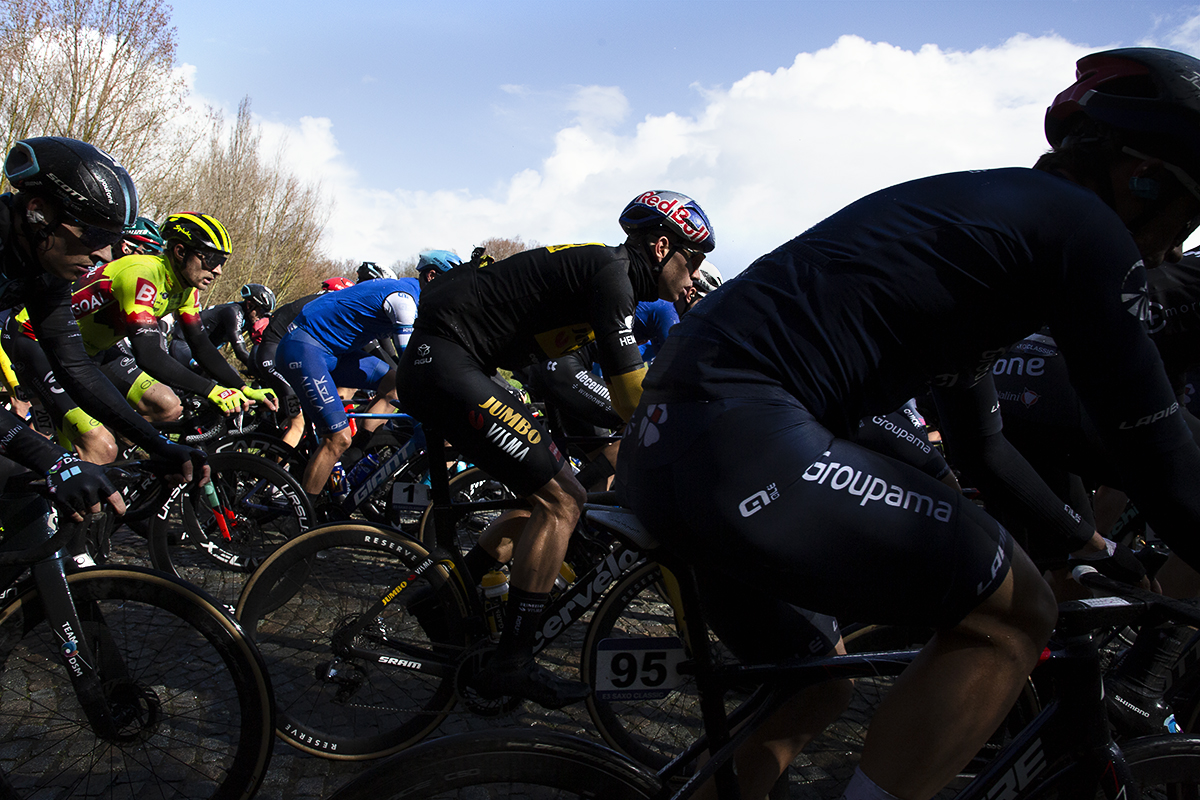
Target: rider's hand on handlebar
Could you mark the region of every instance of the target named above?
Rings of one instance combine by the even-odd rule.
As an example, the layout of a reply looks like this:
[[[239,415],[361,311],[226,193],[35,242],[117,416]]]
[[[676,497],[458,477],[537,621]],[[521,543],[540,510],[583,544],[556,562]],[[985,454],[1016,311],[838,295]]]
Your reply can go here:
[[[108,479],[104,467],[83,461],[70,454],[64,454],[46,473],[48,488],[55,501],[60,505],[71,511],[74,520],[82,521],[84,512],[99,513],[102,500],[111,505],[118,515],[125,513],[126,507],[122,496]]]
[[[273,411],[277,410],[279,406],[278,399],[274,391],[270,388],[258,389],[246,385],[241,390],[245,396],[256,402],[261,402],[269,409]]]
[[[208,394],[208,399],[220,408],[224,414],[231,415],[248,410],[252,402],[241,390],[217,385]]]
[[[1081,562],[1093,567],[1103,575],[1146,589],[1151,589],[1151,583],[1144,566],[1131,549],[1124,545],[1105,539],[1097,531],[1085,546],[1071,555],[1071,562]]]
[[[207,463],[207,454],[201,450],[164,439],[157,443],[151,454],[155,459],[164,462],[167,469],[178,471],[168,473],[168,478],[174,483],[190,483],[197,479],[200,487],[209,481],[211,470]]]

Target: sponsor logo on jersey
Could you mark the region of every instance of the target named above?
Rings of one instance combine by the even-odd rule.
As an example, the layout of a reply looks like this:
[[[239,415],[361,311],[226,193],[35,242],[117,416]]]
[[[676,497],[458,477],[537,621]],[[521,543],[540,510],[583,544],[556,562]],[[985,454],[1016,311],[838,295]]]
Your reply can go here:
[[[883,501],[886,505],[934,518],[941,522],[949,522],[952,516],[953,509],[949,502],[934,500],[931,496],[908,490],[846,464],[818,460],[809,466],[802,476],[804,480],[838,491],[844,490],[852,496],[861,497],[860,506],[865,506],[870,502]],[[826,451],[822,458],[828,458],[832,452]]]
[[[1173,415],[1179,410],[1179,406],[1178,402],[1173,402],[1170,406],[1140,418],[1131,424],[1129,421],[1122,421],[1119,425],[1119,429],[1128,430],[1152,424]]]
[[[988,579],[977,584],[977,597],[990,591],[1006,562],[1005,552],[1005,548],[1008,538],[1008,534],[1006,529],[1000,525],[997,549],[994,556],[990,569],[990,574]]]
[[[781,496],[774,483],[767,485],[766,490],[761,490],[744,499],[739,505],[739,511],[743,517],[749,517],[759,511],[773,501],[778,499]]]
[[[476,409],[470,409],[468,412],[468,421],[471,426],[477,430],[482,430],[485,420],[484,414]]]
[[[429,355],[430,351],[430,347],[426,344],[421,344],[418,348],[418,354],[423,357]]]
[[[927,454],[931,452],[931,445],[921,436],[916,435],[912,431],[900,426],[883,416],[874,416],[871,421],[882,430],[894,436],[898,439],[909,443]]]
[[[499,401],[495,396],[491,396],[484,404],[480,404],[479,408],[483,409],[513,431],[517,436],[525,438],[530,444],[536,444],[541,441],[542,435],[524,416],[515,410]],[[491,431],[488,436],[492,437]]]
[[[94,284],[81,289],[73,295],[71,306],[72,313],[75,318],[79,319],[112,302],[114,298],[99,285]]]
[[[493,423],[486,435],[488,439],[498,446],[501,450],[510,455],[518,461],[523,462],[529,453],[530,447],[521,439],[511,432],[505,429],[501,423]]]
[[[1045,374],[1045,359],[1041,357],[1033,357],[1028,359],[1018,356],[1009,355],[1009,357],[996,360],[992,367],[993,374],[997,376],[1006,375],[1028,375],[1034,377],[1039,377]]]
[[[1121,303],[1123,308],[1140,321],[1144,323],[1149,323],[1151,316],[1149,293],[1143,261],[1138,260],[1126,274],[1122,282],[1121,291]]]
[[[1019,395],[1020,402],[1028,408],[1037,403],[1041,396],[1037,393],[1027,388]]]
[[[158,295],[158,288],[150,281],[144,278],[139,277],[136,282],[134,299],[136,303],[148,306],[154,306]]]
[[[653,404],[648,406],[639,426],[639,445],[650,446],[657,442],[660,437],[658,425],[666,422],[668,418],[667,406],[663,404]]]

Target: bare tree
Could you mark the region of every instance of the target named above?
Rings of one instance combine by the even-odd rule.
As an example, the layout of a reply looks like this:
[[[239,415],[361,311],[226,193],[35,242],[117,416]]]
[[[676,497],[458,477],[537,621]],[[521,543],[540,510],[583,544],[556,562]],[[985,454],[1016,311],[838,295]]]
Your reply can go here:
[[[156,209],[162,214],[188,210],[213,215],[226,226],[233,241],[234,254],[205,302],[220,302],[235,297],[241,284],[254,281],[271,287],[281,299],[300,296],[310,290],[311,264],[324,260],[318,246],[329,211],[318,186],[304,184],[285,169],[279,152],[271,162],[265,162],[261,150],[261,131],[252,121],[249,99],[243,99],[232,127],[228,127],[222,114],[212,113],[207,145],[204,153],[177,176],[176,184],[187,191],[174,207]]]
[[[155,183],[182,167],[198,132],[176,122],[188,108],[186,82],[174,71],[176,48],[175,28],[170,23],[170,6],[162,0],[5,0],[0,8],[0,52],[7,69],[0,78],[0,123],[5,153],[19,137],[57,135],[82,139],[110,152],[129,169],[139,187]]]
[[[498,261],[520,252],[537,248],[543,245],[533,240],[527,242],[518,236],[513,238],[495,237],[489,237],[479,244],[486,248],[486,254]]]

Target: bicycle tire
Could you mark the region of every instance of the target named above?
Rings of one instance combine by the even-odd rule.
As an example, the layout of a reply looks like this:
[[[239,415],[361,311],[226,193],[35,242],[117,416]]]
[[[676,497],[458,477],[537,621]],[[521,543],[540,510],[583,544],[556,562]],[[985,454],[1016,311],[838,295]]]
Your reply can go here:
[[[589,712],[601,736],[608,745],[635,762],[657,771],[697,738],[703,729],[699,711],[699,698],[693,680],[689,679],[666,697],[658,700],[639,699],[633,702],[600,700],[593,691],[586,701]],[[580,663],[581,680],[595,688],[599,663],[599,643],[605,639],[676,637],[686,642],[678,628],[674,611],[662,586],[661,570],[658,564],[649,561],[629,573],[608,590],[595,611],[585,634]],[[728,713],[750,696],[748,692],[730,692],[725,699]],[[734,660],[731,654],[721,648],[710,632],[717,660]]]
[[[597,744],[565,734],[527,729],[505,729],[452,735],[428,742],[383,762],[336,791],[328,800],[448,800],[452,798],[479,798],[535,800],[570,800],[577,798],[616,800],[639,800],[650,797],[658,790],[658,779],[620,755]]]
[[[432,609],[423,621],[442,626],[435,646],[421,622],[398,601],[388,602],[360,643],[379,633],[371,644],[401,660],[423,657],[451,663],[465,648],[463,605],[457,584],[440,565],[418,578],[411,571],[427,558],[428,551],[415,541],[389,528],[359,523],[331,523],[303,534],[273,553],[249,579],[238,605],[237,615],[262,652],[275,689],[279,736],[304,752],[340,760],[363,760],[389,755],[427,736],[445,717],[456,702],[454,676],[427,674],[395,664],[336,656],[332,638],[343,623],[356,618],[405,580],[433,593]]]
[[[509,499],[516,499],[516,495],[502,483],[477,467],[471,467],[453,476],[449,481],[450,493],[453,503],[463,503]],[[487,526],[504,512],[496,510],[473,512],[460,519],[456,527],[456,540],[459,550],[464,553],[469,552]],[[433,507],[431,503],[421,516],[417,538],[429,548],[436,544],[433,519]]]
[[[147,569],[124,567],[86,570],[67,577],[94,651],[103,664],[114,651],[122,663],[120,675],[105,675],[108,692],[133,692],[136,701],[127,705],[146,715],[128,743],[102,741],[89,727],[60,655],[63,638],[47,624],[36,589],[0,609],[0,761],[4,765],[0,797],[139,798],[250,798],[264,779],[273,746],[273,711],[271,687],[262,659],[236,622],[207,597],[179,580]]]
[[[1176,734],[1135,739],[1123,743],[1122,750],[1127,764],[1140,789],[1143,800],[1194,800],[1200,796],[1200,737]]]
[[[209,455],[213,486],[224,510],[230,538],[226,539],[202,490],[194,488],[179,493],[180,498],[152,517],[148,533],[151,563],[158,569],[181,578],[207,591],[228,607],[234,606],[248,576],[278,547],[311,527],[315,516],[312,506],[299,483],[280,466],[257,455],[239,452],[222,452]]]
[[[206,448],[210,453],[221,453],[236,452],[252,454],[266,458],[278,464],[286,471],[299,479],[308,461],[308,457],[286,442],[277,435],[261,431],[235,431],[226,434]]]

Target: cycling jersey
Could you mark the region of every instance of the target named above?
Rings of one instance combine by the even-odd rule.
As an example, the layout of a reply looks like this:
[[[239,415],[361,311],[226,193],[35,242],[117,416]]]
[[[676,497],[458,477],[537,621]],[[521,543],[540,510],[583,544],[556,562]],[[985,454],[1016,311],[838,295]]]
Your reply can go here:
[[[198,309],[198,291],[181,280],[166,255],[130,255],[93,268],[75,284],[70,307],[79,325],[87,351],[94,356],[112,347],[127,337],[137,362],[151,377],[205,397],[218,384],[239,387],[245,383],[203,334]],[[177,331],[181,331],[191,346],[192,356],[215,380],[200,376],[170,356],[159,322],[168,313],[175,314]],[[34,333],[26,326],[26,335]]]
[[[363,282],[337,292],[331,292],[317,298],[305,306],[295,320],[295,326],[304,328],[314,339],[335,354],[361,349],[371,341],[390,336],[400,351],[404,349],[412,333],[421,292],[420,282],[413,278],[380,279]]]
[[[278,347],[283,337],[287,334],[303,307],[321,295],[312,294],[279,307],[270,318],[262,334],[261,340],[254,352],[255,371],[264,382],[275,391],[289,417],[294,416],[301,411],[297,396],[285,377],[279,372],[276,360]]]
[[[498,368],[513,370],[570,353],[594,341],[605,377],[611,382],[611,402],[622,418],[627,418],[637,398],[644,366],[632,329],[636,302],[657,297],[657,278],[645,255],[632,247],[586,244],[543,248],[522,252],[482,270],[457,269],[438,277],[425,290],[412,344],[402,357],[398,373],[398,391],[405,410],[442,433],[469,458],[522,495],[532,494],[554,478],[564,463],[538,416],[525,404],[497,394],[489,376]]]
[[[217,305],[200,311],[199,317],[210,342],[217,348],[229,343],[235,356],[248,367],[252,366],[250,354],[243,335],[247,328],[247,322],[242,304],[238,302]]]
[[[636,307],[633,331],[645,362],[652,362],[665,341],[670,329],[679,322],[679,316],[672,302],[665,300],[657,300],[653,302],[639,302]]]
[[[1157,353],[1142,324],[1147,314],[1145,273],[1137,248],[1120,220],[1094,193],[1056,175],[1024,168],[936,176],[895,186],[861,199],[768,254],[706,298],[675,327],[649,372],[641,407],[630,427],[618,471],[625,499],[651,529],[676,546],[706,542],[723,567],[751,575],[764,559],[783,558],[770,568],[800,605],[820,610],[863,609],[856,586],[890,587],[897,572],[910,584],[941,584],[951,568],[958,594],[936,601],[927,593],[910,615],[944,621],[967,614],[1006,571],[1006,535],[945,487],[908,468],[896,470],[845,440],[861,418],[894,410],[930,382],[939,398],[943,430],[973,454],[989,501],[1016,503],[1058,535],[1064,548],[1076,548],[1091,534],[1003,441],[991,367],[1009,345],[1048,324],[1071,370],[1072,382],[1113,452],[1130,467],[1129,494],[1154,513],[1152,524],[1186,560],[1200,561],[1200,497],[1190,477],[1200,473],[1200,450],[1189,438]],[[694,473],[730,480],[729,494],[703,500]],[[766,436],[786,437],[792,446],[753,470]],[[695,464],[694,441],[729,459],[729,465]],[[850,568],[825,571],[839,551],[863,554]],[[700,412],[692,406],[736,399],[739,407]],[[740,544],[720,546],[728,530],[737,530]]]
[[[67,391],[89,412],[111,426],[120,434],[157,451],[157,443],[167,443],[152,426],[133,411],[87,355],[76,323],[71,313],[71,284],[42,270],[15,238],[11,216],[17,199],[11,194],[0,195],[0,308],[13,308],[25,303],[30,327],[38,336],[53,370]],[[42,471],[49,469],[61,454],[62,450],[28,428],[16,416],[5,411],[0,413],[0,453],[28,467]]]

